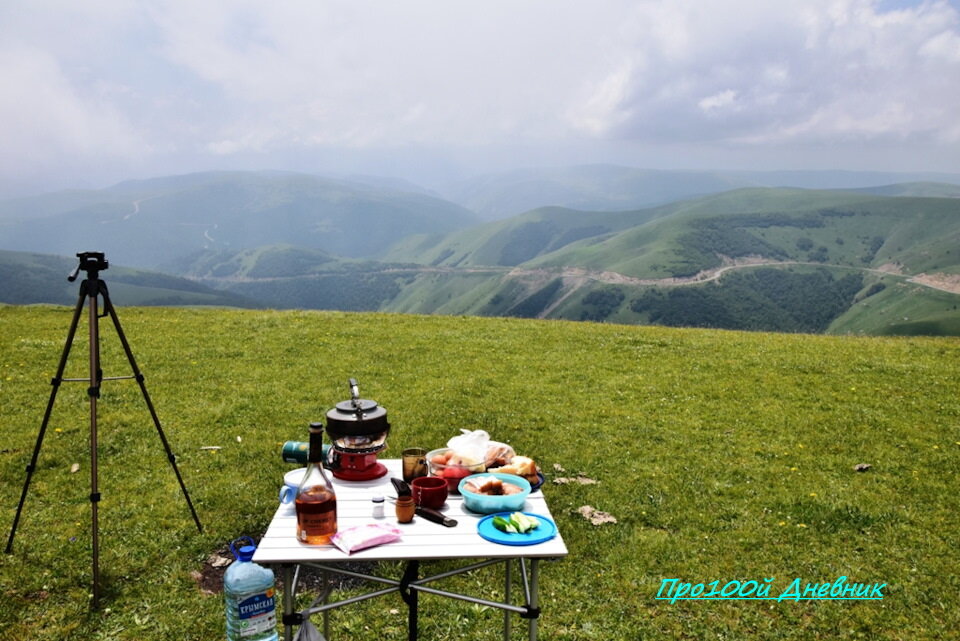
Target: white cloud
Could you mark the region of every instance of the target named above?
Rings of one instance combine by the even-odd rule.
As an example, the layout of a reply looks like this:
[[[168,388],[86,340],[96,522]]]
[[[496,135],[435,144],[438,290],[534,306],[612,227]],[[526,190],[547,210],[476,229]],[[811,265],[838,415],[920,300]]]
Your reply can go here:
[[[0,94],[0,120],[5,151],[0,157],[0,171],[9,172],[40,167],[53,155],[81,156],[89,159],[148,152],[139,136],[113,104],[113,94],[122,92],[124,88],[98,83],[79,88],[67,77],[58,60],[45,51],[26,47],[0,48],[0,85],[5,89]]]
[[[641,3],[632,17],[633,31],[625,30],[621,48],[645,63],[634,67],[633,75],[620,85],[621,102],[604,105],[610,117],[606,127],[595,117],[585,129],[605,132],[608,137],[658,141],[675,140],[760,144],[789,142],[820,143],[837,136],[865,141],[893,138],[956,142],[955,106],[960,98],[960,66],[960,23],[957,11],[947,3],[926,3],[885,13],[869,0],[811,0],[801,3],[771,3],[764,0],[745,0],[714,3],[679,0],[667,4]]]
[[[0,96],[1,172],[16,173],[26,157],[37,172],[71,157],[78,166],[96,159],[195,158],[193,165],[259,156],[272,159],[344,150],[419,148],[491,149],[504,145],[553,151],[564,146],[676,147],[689,156],[732,146],[762,149],[780,145],[822,145],[900,141],[944,147],[959,161],[960,127],[955,116],[960,90],[960,12],[944,1],[806,0],[796,3],[761,0],[495,0],[463,2],[421,0],[356,2],[351,0],[225,1],[39,0],[0,5],[0,83],[16,89]]]
[[[699,108],[705,112],[709,112],[721,110],[732,106],[736,103],[738,92],[732,89],[727,89],[703,98],[697,103]]]

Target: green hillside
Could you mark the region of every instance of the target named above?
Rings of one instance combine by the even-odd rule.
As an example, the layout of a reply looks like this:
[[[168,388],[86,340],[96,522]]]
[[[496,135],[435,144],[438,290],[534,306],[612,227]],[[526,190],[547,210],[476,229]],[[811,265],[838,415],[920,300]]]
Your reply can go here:
[[[906,283],[910,277],[926,273],[949,277],[960,273],[960,200],[952,198],[882,197],[866,193],[788,189],[746,189],[637,212],[611,214],[553,209],[540,210],[443,239],[420,253],[403,253],[407,260],[449,266],[446,272],[421,274],[383,309],[419,313],[460,313],[557,318],[627,323],[812,332],[833,332],[957,334],[960,317],[956,309],[960,287],[945,292]],[[570,229],[586,230],[593,221],[609,221],[612,215],[623,230],[615,232],[613,223],[597,226],[593,235],[549,250]],[[898,284],[874,300],[878,283]],[[500,260],[505,254],[534,257],[522,262]],[[513,269],[478,271],[482,264],[508,266]],[[471,274],[453,267],[472,265]]]
[[[104,381],[99,407],[102,610],[90,613],[89,411],[85,384],[65,384],[60,391],[11,555],[0,555],[0,627],[5,641],[87,639],[127,641],[208,640],[224,637],[223,595],[198,582],[216,574],[210,558],[238,536],[260,537],[277,507],[277,489],[290,466],[280,460],[281,443],[305,438],[307,425],[347,395],[346,378],[357,377],[363,394],[387,407],[392,427],[384,456],[395,459],[405,447],[441,447],[462,428],[483,429],[538,462],[547,478],[544,493],[570,555],[540,568],[540,638],[560,641],[686,639],[940,641],[960,630],[960,594],[949,588],[959,575],[960,497],[956,491],[960,445],[960,344],[956,339],[836,337],[448,316],[125,307],[119,313],[205,531],[197,533],[138,390],[132,381]],[[0,307],[0,499],[6,528],[11,523],[71,311],[65,307]],[[501,639],[503,616],[495,610],[424,594],[420,599],[420,639]],[[405,607],[395,594],[339,609],[331,616],[333,638],[407,639]],[[658,601],[664,579],[691,583],[752,581],[771,586],[771,600]],[[849,584],[883,585],[878,601],[777,600],[793,582],[832,585],[843,576]],[[502,595],[503,575],[489,568],[439,581],[435,587],[493,599]],[[112,332],[101,339],[105,375],[124,375],[127,364]],[[594,526],[580,514],[585,505],[610,514],[617,522]],[[85,372],[85,340],[72,355],[68,374]],[[334,596],[357,597],[361,589],[349,584]],[[398,578],[401,567],[386,563],[378,569]],[[444,571],[447,565],[424,562],[424,571]],[[303,608],[318,593],[309,591],[296,604]],[[592,484],[557,482],[582,477]]]
[[[0,206],[8,214],[0,218],[0,234],[4,248],[68,255],[83,247],[99,247],[118,262],[142,268],[159,268],[172,272],[183,257],[202,250],[237,251],[269,244],[288,243],[351,257],[375,257],[400,237],[425,232],[446,233],[476,222],[475,215],[463,208],[433,196],[312,175],[274,172],[213,172],[124,183],[112,188],[71,198],[71,193],[19,200]]]
[[[270,249],[272,263],[298,265],[283,278],[252,278],[254,272],[207,281],[280,307],[309,307],[413,313],[535,317],[641,324],[805,332],[958,334],[957,294],[909,284],[910,277],[922,274],[959,275],[956,248],[960,239],[960,200],[947,198],[881,197],[864,193],[775,189],[748,189],[635,212],[582,212],[560,208],[543,208],[446,236],[408,238],[388,255],[401,262],[390,265],[338,261],[329,256],[296,254],[292,248]],[[257,252],[247,252],[230,259],[248,264]],[[878,284],[892,286],[877,299]]]
[[[266,228],[302,229],[302,224],[272,217],[294,184],[330,196],[332,185],[298,175],[244,174],[246,189],[228,197],[254,217],[261,217],[257,240],[245,249],[232,242],[180,254],[164,253],[164,270],[268,307],[543,318],[638,324],[817,333],[915,334],[960,335],[960,198],[947,197],[953,187],[930,183],[913,183],[856,191],[758,188],[742,189],[637,211],[585,211],[545,206],[514,217],[443,233],[429,224],[422,233],[394,233],[380,260],[357,258],[310,246],[310,235],[275,243]],[[197,203],[195,189],[208,196],[213,185],[238,187],[234,175],[194,175],[119,185],[110,193],[134,194],[159,193]],[[63,302],[46,290],[57,286],[30,273],[21,281],[33,283],[34,301]],[[374,224],[361,224],[352,238],[363,245],[390,234]],[[132,298],[144,305],[177,297]],[[168,252],[161,233],[153,252]],[[123,258],[107,251],[116,264]],[[154,200],[140,201],[141,210]]]
[[[193,279],[259,302],[263,307],[311,309],[335,309],[347,311],[377,311],[383,303],[396,297],[419,269],[415,266],[342,258],[321,251],[286,245],[272,245],[238,252],[200,252],[181,263],[182,274]]]
[[[632,228],[596,242],[580,242],[529,262],[531,266],[561,266],[613,271],[637,278],[694,275],[700,271],[720,266],[722,254],[729,257],[758,256],[774,259],[872,267],[889,262],[901,262],[910,274],[932,269],[952,269],[960,258],[947,253],[960,237],[960,200],[949,198],[893,198],[843,192],[774,189],[742,190],[672,205],[669,212],[648,225]]]
[[[593,239],[636,227],[663,215],[659,210],[649,210],[622,212],[592,212],[553,207],[544,207],[504,220],[480,225],[445,236],[433,235],[427,237],[417,236],[403,240],[392,248],[385,256],[386,260],[452,267],[491,266],[516,266],[584,239]]]
[[[908,182],[881,186],[860,188],[852,191],[883,196],[941,197],[948,198],[960,198],[960,185],[949,183],[927,182]]]
[[[111,299],[116,306],[127,305],[204,305],[246,307],[258,307],[254,301],[241,295],[214,289],[191,280],[159,273],[136,270],[114,265],[100,275],[107,283]],[[49,303],[75,305],[84,273],[73,283],[67,282],[67,276],[77,267],[78,259],[0,250],[0,278],[6,285],[0,292],[0,303],[11,304]]]

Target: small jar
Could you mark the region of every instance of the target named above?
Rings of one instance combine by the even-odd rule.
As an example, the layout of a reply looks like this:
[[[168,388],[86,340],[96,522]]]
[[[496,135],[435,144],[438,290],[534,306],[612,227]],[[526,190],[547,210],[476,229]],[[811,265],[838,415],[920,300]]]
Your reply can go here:
[[[399,523],[408,523],[412,521],[414,517],[416,507],[412,497],[408,495],[406,496],[398,496],[396,503],[396,515]]]
[[[385,517],[384,508],[384,497],[379,495],[372,498],[372,517],[375,519],[381,519]]]

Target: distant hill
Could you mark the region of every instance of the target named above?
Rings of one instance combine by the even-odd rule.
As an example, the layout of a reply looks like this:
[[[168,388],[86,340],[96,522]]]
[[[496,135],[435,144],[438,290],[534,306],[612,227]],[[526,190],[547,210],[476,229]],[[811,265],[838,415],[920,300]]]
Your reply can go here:
[[[352,181],[276,172],[241,172],[186,175],[123,183],[102,191],[66,192],[0,203],[0,240],[11,245],[62,244],[67,257],[81,250],[105,251],[114,265],[156,265],[178,279],[111,269],[111,287],[145,304],[229,304],[273,307],[551,318],[589,321],[785,331],[884,334],[960,334],[960,186],[941,182],[881,183],[841,191],[833,187],[883,175],[761,174],[766,179],[829,182],[831,189],[743,187],[647,207],[582,209],[546,204],[500,220],[482,222],[464,208],[390,180],[362,177]],[[748,181],[753,174],[701,172],[684,186],[679,174],[594,166],[589,171],[569,170],[565,179],[570,198],[591,194],[600,205],[622,204],[643,179],[664,198],[672,188],[692,190]],[[76,292],[62,281],[73,260],[20,254],[6,262],[10,302],[73,302]]]
[[[486,220],[498,220],[545,206],[554,206],[579,210],[612,211],[641,208],[752,185],[748,179],[732,177],[718,172],[669,171],[639,169],[610,165],[588,165],[574,167],[527,169],[480,176],[461,182],[444,191],[447,198],[470,209]]]
[[[918,197],[960,198],[960,185],[956,184],[929,182],[910,182],[861,188],[848,191],[854,191],[883,196]]]
[[[115,265],[111,262],[110,268],[99,275],[107,284],[111,300],[115,306],[139,305],[150,306],[173,306],[204,305],[242,307],[258,307],[257,303],[241,295],[211,288],[191,280],[159,273],[136,270]],[[77,301],[84,272],[80,274],[75,282],[67,282],[67,275],[77,267],[78,259],[66,257],[0,250],[0,280],[5,284],[0,290],[0,304],[24,304],[47,303],[74,306]]]
[[[420,269],[418,265],[404,265],[338,257],[322,251],[287,245],[271,245],[238,252],[200,252],[181,264],[181,274],[195,280],[257,301],[262,306],[279,308],[332,309],[351,311],[375,311],[399,294],[401,290]]]
[[[399,238],[418,233],[446,233],[476,223],[476,216],[462,207],[432,196],[358,182],[282,172],[213,172],[126,182],[100,191],[64,192],[0,203],[0,241],[2,248],[68,255],[87,250],[104,251],[118,263],[147,268],[170,267],[183,257],[201,250],[240,250],[276,243],[289,243],[351,257],[375,257]]]
[[[590,212],[548,207],[444,236],[410,238],[390,251],[391,263],[350,260],[288,246],[198,257],[188,275],[273,306],[542,318],[804,332],[960,334],[960,199],[875,196],[869,193],[766,188],[738,190],[644,210],[621,212]]]
[[[960,263],[960,255],[955,255],[960,237],[960,200],[949,198],[881,197],[853,192],[788,189],[745,189],[677,203],[660,209],[654,221],[606,237],[581,241],[531,261],[531,266],[572,267],[613,271],[636,278],[686,277],[721,265],[722,257],[761,256],[777,260],[788,260],[871,268],[887,263],[899,263],[909,273],[954,268]]]
[[[669,212],[656,209],[620,212],[586,211],[557,207],[543,207],[503,220],[486,223],[444,236],[437,235],[409,237],[394,246],[385,256],[387,260],[457,267],[480,266],[515,266],[556,250],[582,239],[594,239],[637,227]]]
[[[959,292],[960,284],[960,200],[952,198],[881,197],[867,193],[789,189],[743,189],[631,213],[576,212],[547,208],[450,236],[425,248],[419,260],[413,251],[402,255],[405,260],[447,269],[419,275],[386,308],[400,311],[548,317],[581,320],[810,332],[919,333],[960,334]],[[581,231],[598,221],[593,233],[561,245],[561,223]],[[483,273],[477,268],[487,259],[507,255],[528,259],[489,261],[502,266],[499,273]],[[511,229],[509,253],[501,239],[503,229]],[[947,292],[930,286],[938,281],[947,282]]]
[[[486,220],[502,219],[544,206],[554,206],[593,211],[612,211],[644,208],[746,187],[790,187],[810,189],[853,189],[920,181],[930,181],[960,185],[960,174],[822,171],[694,171],[641,169],[614,165],[586,165],[571,167],[524,169],[480,176],[459,182],[445,190],[444,196],[472,210]],[[914,193],[909,195],[939,196],[943,193]]]

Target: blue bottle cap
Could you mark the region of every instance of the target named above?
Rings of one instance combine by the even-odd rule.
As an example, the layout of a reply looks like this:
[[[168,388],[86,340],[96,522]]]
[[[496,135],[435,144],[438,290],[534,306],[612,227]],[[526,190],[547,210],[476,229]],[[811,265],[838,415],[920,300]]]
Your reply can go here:
[[[247,562],[251,561],[256,550],[256,546],[252,538],[245,536],[231,542],[229,546],[230,550],[237,560]],[[244,541],[248,541],[249,544],[238,547],[234,546]]]

